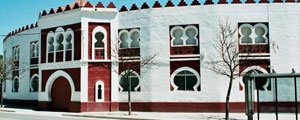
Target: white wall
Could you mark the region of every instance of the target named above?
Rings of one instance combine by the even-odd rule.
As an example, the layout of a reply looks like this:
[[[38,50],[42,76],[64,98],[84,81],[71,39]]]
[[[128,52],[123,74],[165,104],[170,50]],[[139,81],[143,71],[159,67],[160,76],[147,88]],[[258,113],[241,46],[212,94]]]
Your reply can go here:
[[[12,57],[12,48],[19,45],[20,47],[20,59],[19,63],[22,68],[23,71],[19,71],[19,92],[12,92],[12,80],[10,80],[6,81],[6,91],[4,94],[4,98],[6,99],[10,99],[29,100],[37,100],[38,97],[37,92],[30,92],[30,55],[30,42],[37,41],[41,40],[40,39],[40,35],[38,34],[30,34],[33,33],[39,33],[41,29],[37,28],[35,28],[19,33],[14,36],[9,37],[4,43],[4,47],[3,50],[6,51],[6,58],[8,58],[8,59]],[[23,34],[28,34],[26,35]]]
[[[169,26],[174,25],[199,24],[200,44],[200,52],[205,55],[204,61],[207,60],[208,56],[215,53],[210,41],[214,39],[215,35],[215,30],[220,19],[229,18],[232,24],[236,26],[240,22],[269,22],[269,34],[270,42],[278,44],[279,48],[275,53],[271,48],[271,67],[280,73],[289,73],[293,67],[298,73],[300,70],[300,39],[300,8],[300,4],[244,4],[218,5],[166,8],[139,10],[128,12],[115,13],[116,9],[110,10],[99,9],[97,12],[92,9],[80,9],[58,14],[49,15],[38,20],[39,24],[38,28],[32,29],[21,33],[34,33],[38,32],[42,29],[72,24],[82,22],[82,40],[83,45],[82,64],[77,66],[86,69],[88,47],[87,40],[87,26],[88,22],[111,22],[111,38],[112,42],[116,43],[118,29],[133,28],[140,28],[141,48],[141,57],[158,53],[156,60],[162,64],[152,69],[141,68],[141,92],[136,92],[132,93],[133,101],[142,102],[150,101],[155,102],[224,102],[228,83],[228,78],[217,75],[210,71],[201,67],[201,92],[182,92],[170,91],[170,69]],[[7,56],[11,55],[12,46],[21,45],[21,49],[20,58],[21,62],[29,62],[29,45],[31,41],[40,40],[40,35],[30,35],[26,36],[11,36],[4,44],[4,51],[7,51]],[[11,83],[7,82],[6,98],[13,99],[36,99],[37,96],[29,93],[29,71],[20,75],[20,93],[11,93]],[[118,92],[119,79],[117,74],[112,71],[112,101],[127,101],[127,92]],[[231,99],[232,102],[244,102],[244,92],[239,90],[239,84],[240,80],[236,79],[233,84]],[[87,101],[87,80],[87,71],[82,70],[81,93],[80,101],[84,102]],[[117,70],[117,67],[112,68]]]
[[[201,68],[201,92],[182,92],[170,91],[170,76],[169,27],[171,25],[199,24],[200,28],[200,52],[205,55],[204,61],[215,52],[211,43],[215,36],[215,30],[218,24],[218,20],[227,18],[228,17],[232,25],[236,26],[241,22],[269,22],[269,37],[271,43],[276,42],[280,48],[275,54],[271,49],[271,65],[276,71],[286,73],[290,72],[293,67],[296,71],[300,71],[300,58],[299,47],[300,43],[299,36],[299,27],[300,25],[299,14],[300,9],[298,4],[234,4],[232,5],[221,5],[199,6],[186,7],[164,8],[141,10],[119,13],[119,28],[133,28],[140,27],[141,41],[141,56],[143,56],[158,53],[157,61],[164,63],[162,65],[151,70],[146,70],[142,68],[141,79],[141,92],[133,93],[133,101],[174,102],[224,102],[228,85],[228,78],[214,74],[214,73],[202,67]],[[244,102],[244,91],[239,91],[239,79],[236,79],[233,84],[231,99],[232,102]],[[120,101],[127,101],[127,93],[120,93]],[[236,33],[236,39],[238,36]]]

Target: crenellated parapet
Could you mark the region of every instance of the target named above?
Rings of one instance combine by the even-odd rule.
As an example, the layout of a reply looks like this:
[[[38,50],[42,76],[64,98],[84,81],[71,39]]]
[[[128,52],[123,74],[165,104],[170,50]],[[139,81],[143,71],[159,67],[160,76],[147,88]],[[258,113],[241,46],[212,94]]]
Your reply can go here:
[[[69,4],[65,6],[61,6],[56,9],[52,8],[51,8],[48,13],[46,10],[43,10],[42,14],[41,12],[41,17],[48,16],[48,15],[60,13],[70,11],[81,8],[96,8],[94,9],[99,8],[111,8],[115,9],[116,7],[114,3],[112,2],[111,2],[105,7],[102,2],[99,2],[95,5],[91,4],[90,2],[86,2],[82,3],[74,2],[76,3]]]
[[[141,10],[150,9],[169,8],[176,7],[197,6],[203,6],[210,5],[208,6],[215,5],[224,5],[229,4],[227,5],[241,4],[245,4],[243,5],[250,4],[270,4],[291,3],[300,3],[296,0],[274,0],[273,2],[270,0],[261,0],[257,1],[253,0],[246,0],[244,3],[239,0],[231,0],[233,1],[223,0],[216,1],[210,0],[206,0],[202,2],[199,1],[201,0],[193,0],[189,3],[185,0],[181,0],[177,3],[175,3],[171,0],[169,0],[164,4],[160,3],[162,2],[156,1],[151,5],[145,1],[142,5],[138,6],[138,5],[134,3],[130,6],[126,6],[124,5],[119,8],[119,12],[127,12]],[[98,4],[93,5],[93,4],[89,2],[84,0],[85,1],[77,2],[79,1],[63,6],[59,6],[57,9],[53,8],[49,9],[51,10],[44,10],[39,14],[40,18],[47,17],[51,15],[62,13],[82,8],[89,8],[97,10],[98,8],[101,9],[117,9],[116,5],[112,2],[108,3],[110,4],[105,5],[101,2],[96,3]],[[36,25],[31,25],[25,26],[21,28],[15,30],[7,34],[7,35],[4,40],[4,41],[9,37],[21,32],[38,26]]]
[[[11,36],[17,35],[22,32],[32,29],[38,27],[38,23],[32,23],[32,24],[24,26],[20,28],[16,29],[13,31],[9,32],[6,36],[3,41],[4,42]]]

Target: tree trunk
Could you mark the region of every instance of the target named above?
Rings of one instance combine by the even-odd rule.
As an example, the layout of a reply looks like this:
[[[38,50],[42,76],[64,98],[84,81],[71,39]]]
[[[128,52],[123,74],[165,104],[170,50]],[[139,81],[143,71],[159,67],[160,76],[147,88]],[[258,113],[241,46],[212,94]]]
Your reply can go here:
[[[229,120],[229,103],[231,90],[232,86],[233,78],[231,75],[229,85],[226,97],[226,112],[225,119],[228,120]]]
[[[128,115],[131,115],[132,110],[131,112],[132,109],[131,108],[131,78],[130,80],[128,75],[127,77],[128,85]]]
[[[0,80],[0,92],[1,90],[0,95],[0,100],[1,104],[0,102],[1,106],[0,106],[2,109],[3,105],[3,84],[2,86],[3,80]]]

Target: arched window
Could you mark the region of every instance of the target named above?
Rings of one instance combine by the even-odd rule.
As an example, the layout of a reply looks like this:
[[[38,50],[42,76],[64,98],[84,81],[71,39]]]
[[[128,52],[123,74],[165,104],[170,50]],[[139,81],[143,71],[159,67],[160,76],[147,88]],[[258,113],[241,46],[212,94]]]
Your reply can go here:
[[[264,24],[257,24],[253,27],[255,28],[254,30],[256,35],[255,39],[255,43],[257,44],[262,43],[267,43],[268,39],[268,37],[266,36],[268,32],[268,29],[266,25]]]
[[[140,33],[139,29],[133,29],[129,30],[123,30],[119,32],[120,44],[120,48],[140,48]]]
[[[187,26],[185,29],[187,39],[186,40],[186,45],[198,45],[198,37],[197,39],[198,33],[198,29],[194,26]]]
[[[103,82],[99,80],[99,81],[96,82],[95,87],[95,101],[98,102],[104,102],[104,92],[105,88],[103,87],[105,87]]]
[[[256,90],[260,90],[264,91],[267,90],[271,90],[271,88],[269,80],[266,78],[255,78],[256,80],[255,79],[255,84]],[[249,71],[244,74],[263,74],[263,72],[259,70],[255,69],[253,69]],[[245,83],[244,81],[245,77],[243,77],[243,83]]]
[[[132,29],[130,32],[130,40],[131,38],[130,48],[138,48],[141,46],[139,45],[140,39],[140,34],[138,29]]]
[[[199,35],[198,31],[199,31],[197,27],[195,25],[191,25],[185,26],[185,25],[183,26],[175,26],[171,29],[170,33],[171,37],[171,46],[198,46],[198,33]]]
[[[20,46],[16,46],[14,47],[13,48],[13,53],[12,57],[13,55],[13,60],[17,60],[15,61],[19,60],[19,58]]]
[[[184,30],[181,26],[177,26],[175,27],[171,30],[172,40],[171,39],[172,43],[173,46],[180,45],[184,45],[184,41],[183,38],[184,34]]]
[[[64,37],[62,33],[59,33],[56,38],[56,49],[57,51],[64,50],[64,46],[63,43]]]
[[[96,41],[95,45],[94,43],[95,48],[104,48],[104,41],[103,43],[104,38],[104,34],[101,32],[97,32],[95,35]]]
[[[173,88],[174,91],[200,91],[200,77],[199,73],[191,68],[187,67],[183,67],[178,69],[171,75],[171,84]]]
[[[30,44],[32,45],[31,46],[30,50],[31,56],[32,58],[36,57],[35,52],[36,46],[34,42]]]
[[[128,77],[128,80],[126,80],[125,75],[124,77],[125,72],[123,72],[123,75],[121,75],[119,83],[120,87],[120,91],[124,92],[129,90],[129,81],[131,81],[131,86],[130,90],[136,92],[141,91],[139,90],[140,86],[140,81],[139,77],[137,73],[133,71],[133,73],[132,71]]]
[[[33,92],[37,92],[38,90],[39,83],[39,79],[37,75],[36,75],[32,77],[30,87],[30,91]]]
[[[119,33],[120,43],[120,48],[128,48],[129,47],[128,38],[129,40],[129,35],[127,34],[129,34],[127,30],[123,30]]]
[[[74,37],[74,33],[72,29],[69,28],[67,29],[65,35],[66,33],[65,44],[65,49],[68,50],[72,50],[73,46]]]
[[[31,42],[30,52],[31,56],[31,58],[33,58],[38,57],[39,53],[38,54],[39,49],[39,45],[37,41],[33,42]]]
[[[53,52],[54,52],[54,34],[52,31],[48,33],[47,39],[48,53]]]
[[[12,92],[18,92],[19,90],[19,81],[18,77],[15,77],[13,81],[11,82],[13,82],[12,86],[13,84],[12,88]]]
[[[92,47],[93,51],[92,49],[92,59],[107,59],[106,53],[107,49],[106,41],[107,39],[107,33],[105,29],[106,28],[104,28],[100,26],[96,27],[93,31],[92,38],[93,36],[92,43],[93,41]]]
[[[71,40],[73,39],[71,34],[67,34],[66,37],[66,47],[65,45],[66,49],[67,50],[72,50],[72,41]]]
[[[249,24],[243,24],[239,26],[240,42],[242,44],[267,44],[268,42],[268,35],[267,37],[268,32],[268,28],[265,24],[259,23],[253,25]]]
[[[35,49],[35,54],[37,58],[39,55],[39,42],[36,42],[35,46],[36,44]]]

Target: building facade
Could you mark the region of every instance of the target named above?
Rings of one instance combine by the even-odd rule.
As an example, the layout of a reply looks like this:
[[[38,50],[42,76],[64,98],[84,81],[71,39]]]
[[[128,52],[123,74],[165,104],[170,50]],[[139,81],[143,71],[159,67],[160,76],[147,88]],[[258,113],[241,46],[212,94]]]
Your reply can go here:
[[[132,82],[132,103],[134,111],[189,111],[218,112],[225,111],[225,98],[228,85],[228,77],[216,74],[202,66],[216,52],[211,42],[216,36],[216,31],[219,22],[228,18],[230,22],[238,31],[233,37],[238,40],[238,52],[247,54],[248,49],[255,50],[250,53],[251,59],[241,60],[239,68],[241,76],[234,80],[231,96],[231,111],[241,112],[245,110],[244,106],[243,74],[251,72],[255,70],[261,73],[269,73],[271,69],[284,73],[290,72],[293,67],[296,71],[300,71],[300,33],[300,5],[291,1],[272,3],[262,0],[258,3],[248,0],[244,4],[234,0],[232,4],[223,1],[213,4],[211,0],[206,1],[204,5],[200,5],[199,1],[195,0],[189,5],[185,1],[181,0],[179,4],[168,1],[165,6],[156,1],[153,6],[145,3],[139,8],[135,3],[128,9],[124,6],[118,10],[113,3],[105,6],[100,2],[95,5],[85,1],[77,1],[71,4],[46,11],[41,12],[37,23],[25,26],[9,33],[3,42],[4,46],[4,61],[13,61],[14,65],[8,64],[4,67],[11,68],[10,77],[4,83],[4,96],[6,100],[24,102],[32,102],[37,103],[39,108],[45,110],[56,110],[82,112],[87,111],[115,111],[127,109],[127,86],[119,76],[125,71],[115,64],[117,53],[113,52],[116,46],[125,51],[136,51],[140,56],[134,59],[137,64],[141,64],[140,60],[147,56],[157,54],[154,60],[161,64],[150,69],[141,67],[133,70],[133,74],[129,77]],[[263,80],[255,87],[259,90],[267,93],[273,90],[270,81]],[[291,96],[286,95],[284,101],[290,102]],[[271,96],[265,96],[267,100]]]

